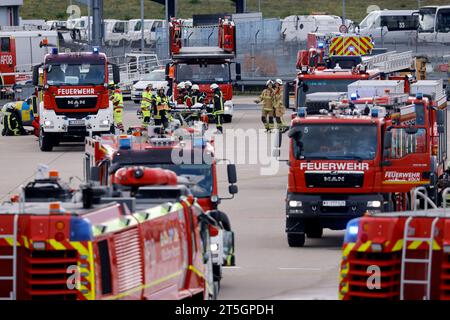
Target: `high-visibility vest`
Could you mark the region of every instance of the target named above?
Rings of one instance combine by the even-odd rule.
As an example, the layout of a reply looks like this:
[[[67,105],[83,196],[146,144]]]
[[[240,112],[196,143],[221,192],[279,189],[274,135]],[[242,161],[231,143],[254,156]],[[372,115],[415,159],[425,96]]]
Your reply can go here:
[[[154,98],[152,92],[144,90],[142,95],[141,108],[144,107],[149,108],[151,105],[152,101]]]
[[[166,95],[161,96],[157,95],[155,99],[155,109],[156,107],[155,117],[156,119],[160,119],[161,118],[160,111],[165,110],[169,110],[169,101]]]
[[[120,107],[118,108],[123,108],[123,97],[120,91],[115,91],[113,97],[112,101],[114,106],[114,109]]]

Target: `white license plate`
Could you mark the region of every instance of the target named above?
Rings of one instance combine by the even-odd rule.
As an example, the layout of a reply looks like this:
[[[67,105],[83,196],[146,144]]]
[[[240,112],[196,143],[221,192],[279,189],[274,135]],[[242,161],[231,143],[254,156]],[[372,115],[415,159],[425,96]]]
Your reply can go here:
[[[85,120],[69,120],[69,125],[78,126],[84,126],[85,124]]]
[[[323,206],[334,207],[341,207],[346,205],[346,202],[344,201],[323,201]]]

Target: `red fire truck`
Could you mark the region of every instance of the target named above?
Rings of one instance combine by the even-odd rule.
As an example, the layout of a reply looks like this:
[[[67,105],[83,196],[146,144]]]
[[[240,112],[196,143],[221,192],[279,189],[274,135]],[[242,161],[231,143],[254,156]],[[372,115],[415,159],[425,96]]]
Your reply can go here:
[[[211,256],[209,245],[208,218],[184,184],[179,184],[176,174],[168,170],[139,167],[120,168],[115,174],[117,184],[115,189],[88,184],[81,187],[75,194],[59,181],[51,171],[49,179],[37,179],[26,186],[18,200],[0,205],[0,297],[7,299],[93,300],[130,299],[138,300],[159,299],[214,298],[217,291],[213,292]]]
[[[43,64],[35,66],[33,70],[33,82],[39,89],[39,96],[38,118],[35,124],[39,138],[39,146],[42,151],[50,151],[62,141],[84,141],[85,136],[91,133],[95,134],[108,133],[114,130],[113,113],[112,103],[109,99],[108,87],[109,77],[107,56],[94,47],[93,52],[73,53],[59,53],[55,47],[50,54],[46,55]],[[120,78],[118,66],[112,65],[114,83],[120,83]]]
[[[230,198],[220,198],[218,190],[217,164],[214,154],[214,140],[208,140],[202,134],[198,135],[191,129],[182,129],[172,135],[158,135],[136,132],[139,136],[127,136],[103,135],[99,137],[86,138],[85,159],[85,178],[89,181],[89,170],[96,166],[100,171],[100,184],[105,185],[112,185],[116,183],[114,173],[121,168],[137,165],[153,168],[157,167],[175,171],[178,176],[186,178],[192,193],[205,212],[215,219],[220,227],[218,228],[211,227],[211,240],[213,257],[215,281],[220,284],[222,266],[235,266],[234,236],[228,216],[218,209],[221,200],[233,198],[238,190],[235,184],[237,180],[236,169],[234,164],[227,165]],[[130,146],[120,147],[121,142],[125,139],[130,139]],[[149,125],[149,131],[154,129]]]
[[[0,37],[0,86],[7,85],[13,85],[15,82],[15,78],[14,74],[16,65],[15,42],[14,38],[10,37]]]
[[[383,79],[387,79],[391,76],[395,76],[398,72],[411,69],[413,60],[411,51],[401,53],[391,52],[369,56],[373,47],[370,41],[370,37],[350,36],[341,36],[337,35],[320,37],[314,33],[314,41],[311,40],[308,42],[318,46],[305,50],[299,51],[296,65],[298,72],[294,87],[295,95],[295,109],[305,106],[306,99],[306,95],[311,93],[326,92],[346,92],[349,84],[358,80]],[[286,98],[285,105],[290,106]]]
[[[376,214],[368,214],[362,217],[351,220],[348,224],[344,240],[342,260],[340,270],[339,298],[346,300],[379,299],[392,300],[450,300],[450,221],[448,211],[444,208],[436,208],[431,200],[427,199],[425,190],[417,187],[412,194],[413,202],[410,206],[413,210],[419,199],[425,199],[434,209]],[[444,199],[448,199],[447,195],[450,188],[444,191]]]
[[[366,211],[376,212],[406,209],[407,193],[417,185],[426,186],[430,195],[437,201],[438,197],[437,182],[446,169],[446,104],[442,104],[438,107],[432,107],[435,103],[420,93],[412,97],[392,95],[378,101],[354,100],[341,106],[338,104],[330,110],[324,110],[318,115],[307,116],[305,108],[299,109],[298,116],[293,119],[289,133],[290,140],[288,189],[286,200],[286,229],[289,246],[304,246],[305,234],[310,238],[320,238],[324,227],[336,230],[345,229],[347,222],[353,218],[361,216]]]
[[[200,91],[207,94],[207,102],[212,98],[212,92],[209,86],[213,83],[218,84],[223,94],[224,100],[224,121],[231,122],[234,108],[232,100],[233,79],[232,78],[231,66],[236,54],[236,47],[235,24],[231,21],[227,19],[220,19],[218,29],[218,47],[187,47],[183,46],[183,36],[186,26],[183,26],[182,20],[172,19],[169,25],[169,48],[172,60],[166,67],[166,76],[171,86],[175,102],[178,96],[177,84],[181,82],[189,81],[195,84],[199,85]],[[236,80],[240,80],[241,68],[239,63],[236,63]]]

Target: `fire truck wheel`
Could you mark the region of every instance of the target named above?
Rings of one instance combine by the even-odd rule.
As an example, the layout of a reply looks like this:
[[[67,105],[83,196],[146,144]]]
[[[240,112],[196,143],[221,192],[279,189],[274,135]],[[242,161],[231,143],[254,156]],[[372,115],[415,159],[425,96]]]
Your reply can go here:
[[[303,247],[305,243],[305,234],[303,233],[287,233],[287,237],[288,243],[290,247]]]
[[[53,140],[51,136],[47,134],[46,135],[42,129],[41,132],[39,136],[39,146],[41,151],[47,152],[52,151],[53,147]]]
[[[231,226],[230,221],[228,217],[225,213],[218,210],[214,211],[213,210],[210,214],[212,218],[213,218],[222,226],[224,230],[229,231],[231,231]]]

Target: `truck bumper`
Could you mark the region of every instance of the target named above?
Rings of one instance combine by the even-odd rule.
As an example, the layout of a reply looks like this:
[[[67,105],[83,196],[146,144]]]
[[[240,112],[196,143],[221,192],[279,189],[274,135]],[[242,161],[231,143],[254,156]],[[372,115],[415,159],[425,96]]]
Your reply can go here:
[[[367,211],[374,212],[379,212],[383,211],[384,200],[382,194],[353,194],[347,195],[325,194],[306,194],[288,193],[286,200],[286,216],[288,223],[286,232],[294,227],[288,222],[319,220],[322,227],[337,230],[345,229],[347,222],[352,219],[363,215]],[[293,229],[301,228],[299,225]]]
[[[100,109],[96,114],[92,114],[82,118],[70,118],[64,115],[58,115],[52,110],[43,110],[40,119],[40,125],[44,132],[55,134],[61,134],[65,136],[85,136],[92,132],[106,133],[110,131],[113,124],[113,116],[112,111],[109,107],[108,109]]]
[[[234,109],[234,105],[232,101],[230,100],[226,100],[224,104],[224,115],[232,116],[233,114]]]

